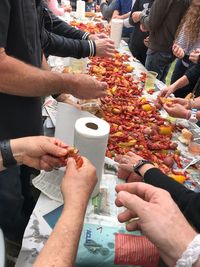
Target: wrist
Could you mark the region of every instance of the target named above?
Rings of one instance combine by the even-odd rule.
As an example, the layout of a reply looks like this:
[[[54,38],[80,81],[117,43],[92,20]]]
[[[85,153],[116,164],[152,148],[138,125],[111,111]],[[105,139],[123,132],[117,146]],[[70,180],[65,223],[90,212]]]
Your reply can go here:
[[[156,167],[152,164],[146,164],[142,166],[139,171],[142,177],[144,177],[145,173],[149,170],[153,168],[154,168]]]
[[[19,139],[14,139],[10,140],[10,144],[13,155],[13,156],[17,162],[18,166],[19,165],[23,164],[23,161],[25,153],[24,142],[25,142],[23,137],[23,140],[22,139],[22,138],[17,138]]]

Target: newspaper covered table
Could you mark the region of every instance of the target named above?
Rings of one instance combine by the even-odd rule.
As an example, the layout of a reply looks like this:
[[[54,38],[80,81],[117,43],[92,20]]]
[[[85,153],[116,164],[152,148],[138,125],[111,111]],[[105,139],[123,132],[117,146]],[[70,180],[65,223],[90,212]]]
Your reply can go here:
[[[154,266],[158,263],[158,255],[154,246],[146,239],[140,236],[140,232],[127,233],[125,229],[125,224],[120,224],[116,218],[122,208],[115,207],[115,196],[116,198],[115,185],[122,182],[113,174],[104,174],[101,181],[100,192],[98,196],[90,200],[85,217],[84,225],[80,241],[76,263],[76,266],[100,266],[109,267],[115,266],[113,262],[118,262],[117,266],[124,266],[123,263],[128,266],[127,262],[135,263],[139,263],[151,260],[147,267]],[[34,181],[35,186],[40,188],[48,197],[43,194],[41,194],[27,227],[24,235],[22,247],[16,266],[19,267],[31,267],[39,252],[44,245],[62,210],[62,198],[59,185],[63,175],[63,171],[54,170],[53,172],[49,173],[42,172]],[[119,253],[117,249],[120,246]],[[52,201],[52,198],[57,199]]]
[[[120,182],[115,175],[104,174],[101,182],[100,193],[98,197],[90,201],[87,211],[84,224],[83,232],[81,237],[79,251],[76,264],[79,266],[100,266],[104,265],[113,266],[114,261],[119,259],[114,254],[115,233],[121,234],[126,234],[125,226],[121,224],[117,221],[117,216],[120,210],[114,205],[115,193],[115,187],[116,183]],[[59,184],[63,174],[57,171],[53,171],[47,175],[42,172],[40,176],[35,179],[35,186],[40,188],[45,194],[50,196],[51,199],[46,196],[42,193],[40,196],[25,232],[22,247],[16,266],[19,267],[28,267],[32,265],[38,253],[42,248],[50,233],[62,209],[62,196],[59,189]],[[47,117],[45,128],[51,131],[51,135],[53,134],[56,122],[57,102],[52,99],[48,99],[44,106],[43,115]],[[49,63],[58,70],[62,71],[63,67],[70,63],[67,58],[50,57]],[[131,56],[129,62],[134,68],[133,75],[137,76],[142,72],[146,70],[140,62]],[[199,173],[192,172],[193,180],[196,182],[195,187],[191,180],[187,182],[186,186],[199,192]],[[131,55],[127,44],[122,41],[120,46],[119,51]],[[155,86],[159,90],[165,86],[162,82],[156,80]],[[185,156],[186,154],[185,147],[180,145],[179,148]],[[143,248],[148,250],[149,244],[145,244]],[[140,235],[140,232],[135,232],[136,237]],[[152,102],[156,97],[156,93],[152,97]],[[134,252],[134,241],[131,248]],[[137,252],[133,255],[136,259]],[[166,112],[161,115],[166,116]],[[127,254],[124,254],[128,260]],[[155,266],[155,262],[152,261],[154,265]],[[197,131],[199,135],[199,129]]]

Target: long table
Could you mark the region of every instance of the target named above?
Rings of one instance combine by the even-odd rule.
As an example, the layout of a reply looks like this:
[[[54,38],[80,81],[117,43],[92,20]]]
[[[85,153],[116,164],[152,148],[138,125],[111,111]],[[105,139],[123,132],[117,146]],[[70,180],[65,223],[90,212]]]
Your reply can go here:
[[[100,188],[100,196],[90,201],[86,215],[83,232],[80,243],[79,252],[77,259],[77,266],[100,266],[104,265],[104,267],[109,266],[114,266],[114,259],[116,260],[114,253],[114,243],[113,234],[114,232],[125,233],[125,225],[118,224],[117,215],[119,213],[119,209],[115,207],[114,202],[115,195],[114,186],[117,183],[122,182],[117,179],[116,174],[108,174],[104,173]],[[22,247],[16,266],[19,267],[31,267],[35,259],[48,237],[62,209],[62,203],[51,199],[41,193],[35,208],[32,214],[24,235]],[[89,234],[90,237],[93,230],[96,236],[98,231],[103,231],[105,240],[100,242],[102,243],[98,247],[98,243],[94,246],[99,253],[88,253],[89,249],[84,250],[85,238],[87,239]],[[144,67],[140,62],[133,58],[131,58],[131,64],[134,66],[136,75],[140,72],[146,71]],[[130,54],[127,44],[122,41],[119,50],[121,52]],[[163,88],[165,85],[161,82],[157,80],[155,86],[159,89]],[[111,260],[102,263],[102,257]],[[64,64],[61,59],[58,59],[60,65]],[[140,232],[134,232],[135,236],[139,236]],[[149,244],[144,248],[148,250]],[[56,62],[55,57],[52,62]],[[188,188],[192,185],[188,184]],[[195,189],[198,190],[198,185]],[[52,173],[56,175],[58,173]],[[51,212],[51,211],[53,211],[53,216]]]

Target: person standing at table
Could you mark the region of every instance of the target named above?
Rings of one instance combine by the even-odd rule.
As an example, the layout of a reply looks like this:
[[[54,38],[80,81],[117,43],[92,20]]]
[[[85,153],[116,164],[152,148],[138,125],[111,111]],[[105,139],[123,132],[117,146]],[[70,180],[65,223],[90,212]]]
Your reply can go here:
[[[135,2],[135,0],[116,0],[115,4],[114,13],[113,11],[112,19],[120,19],[124,20],[128,18],[130,14],[133,2]],[[130,28],[123,27],[122,33],[122,37],[124,37],[129,38],[132,31],[132,27]]]
[[[84,58],[82,57],[94,56],[111,57],[115,51],[114,42],[103,33],[99,34],[90,34],[86,32],[77,29],[73,27],[64,21],[55,16],[49,9],[47,5],[44,0],[43,0],[38,11],[40,20],[42,20],[41,24],[42,32],[41,37],[43,50],[46,56],[51,55],[65,57]]]
[[[154,0],[151,8],[149,14],[143,13],[140,14],[140,22],[144,30],[149,31],[149,41],[148,45],[147,56],[145,66],[149,71],[154,71],[158,73],[158,79],[164,82],[170,65],[173,61],[175,57],[172,52],[172,46],[175,38],[175,34],[179,24],[181,20],[188,8],[190,4],[191,0]]]
[[[116,0],[107,1],[105,0],[101,0],[100,5],[100,10],[103,16],[103,18],[104,18],[108,21],[110,21],[112,17],[115,7]]]
[[[149,0],[136,0],[136,1],[132,8],[129,18],[129,23],[134,26],[129,40],[129,48],[133,56],[137,58],[143,65],[145,65],[147,48],[145,44],[144,43],[144,39],[148,37],[149,33],[141,31],[140,26],[140,11],[148,13],[153,1]]]
[[[193,53],[200,48],[200,26],[199,28],[200,22],[200,0],[193,0],[187,12],[183,18],[180,24],[176,33],[176,38],[172,49],[175,56],[178,58],[176,62],[174,70],[172,74],[171,81],[171,85],[180,78],[180,77],[184,75],[185,71],[193,66],[193,63],[189,59],[190,53]],[[188,95],[188,94],[192,92],[193,86],[189,85],[182,89],[181,91],[175,92],[175,97],[184,97]]]
[[[4,0],[0,0],[0,7],[1,12],[0,21],[0,93],[0,140],[28,136],[41,135],[43,131],[42,127],[41,104],[41,96],[52,94],[69,93],[79,98],[95,98],[104,95],[105,83],[100,83],[91,77],[87,75],[60,74],[41,70],[42,60],[42,53],[40,35],[40,28],[38,23],[37,8],[40,4],[40,0],[27,0],[22,2],[18,0],[14,1]],[[17,165],[12,168],[1,172],[0,177],[0,225],[4,231],[6,238],[16,241],[20,241],[22,236],[34,204],[31,196],[29,178],[25,175],[20,179],[20,169]],[[22,206],[30,200],[30,204],[26,206],[26,215]],[[21,186],[25,180],[25,189],[23,186],[23,197],[21,190]],[[6,217],[4,213],[6,207]]]

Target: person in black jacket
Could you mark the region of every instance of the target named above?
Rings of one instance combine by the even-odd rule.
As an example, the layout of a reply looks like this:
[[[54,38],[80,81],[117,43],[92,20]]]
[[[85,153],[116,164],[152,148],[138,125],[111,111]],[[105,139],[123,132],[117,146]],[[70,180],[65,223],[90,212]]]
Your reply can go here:
[[[90,35],[90,34],[77,29],[71,26],[65,22],[54,15],[49,9],[45,1],[42,1],[39,10],[39,15],[41,27],[42,28],[41,39],[43,50],[46,56],[51,55],[59,56],[64,57],[70,57],[81,58],[91,56],[112,56],[115,50],[113,41],[111,40],[103,34],[95,35]]]
[[[185,89],[183,88],[189,84],[193,87],[195,87],[195,91],[194,94],[196,97],[200,95],[200,85],[198,82],[198,81],[200,77],[200,59],[199,61],[200,55],[200,48],[199,50],[193,53],[191,53],[190,57],[189,57],[192,62],[193,60],[193,63],[199,63],[194,65],[186,71],[184,75],[175,82],[168,87],[167,87],[160,91],[159,97],[167,97],[178,90],[184,90]]]
[[[129,19],[129,23],[134,26],[133,29],[133,30],[130,36],[129,43],[129,48],[133,55],[135,57],[145,66],[147,48],[144,43],[144,39],[148,37],[148,32],[145,32],[141,31],[140,26],[140,19],[137,19],[137,13],[138,11],[149,12],[149,8],[150,8],[153,1],[149,0],[136,0],[135,4],[133,5]]]
[[[144,66],[150,71],[154,71],[158,73],[158,79],[164,82],[170,65],[175,58],[172,52],[172,46],[175,38],[175,34],[179,24],[190,4],[191,0],[154,0],[151,8],[149,14],[144,13],[142,12],[140,16],[140,22],[145,30],[149,30],[149,42],[146,61]]]
[[[137,173],[133,172],[134,166],[136,166],[143,158],[131,152],[128,152],[127,155],[121,156],[118,158],[119,164],[120,162],[119,168],[118,177],[122,179],[127,179],[128,182],[141,181],[143,180],[144,182],[163,189],[169,192],[172,198],[178,206],[188,221],[195,227],[197,231],[200,231],[200,194],[188,189],[173,179],[169,177],[163,173],[150,162],[145,162],[137,169]]]

